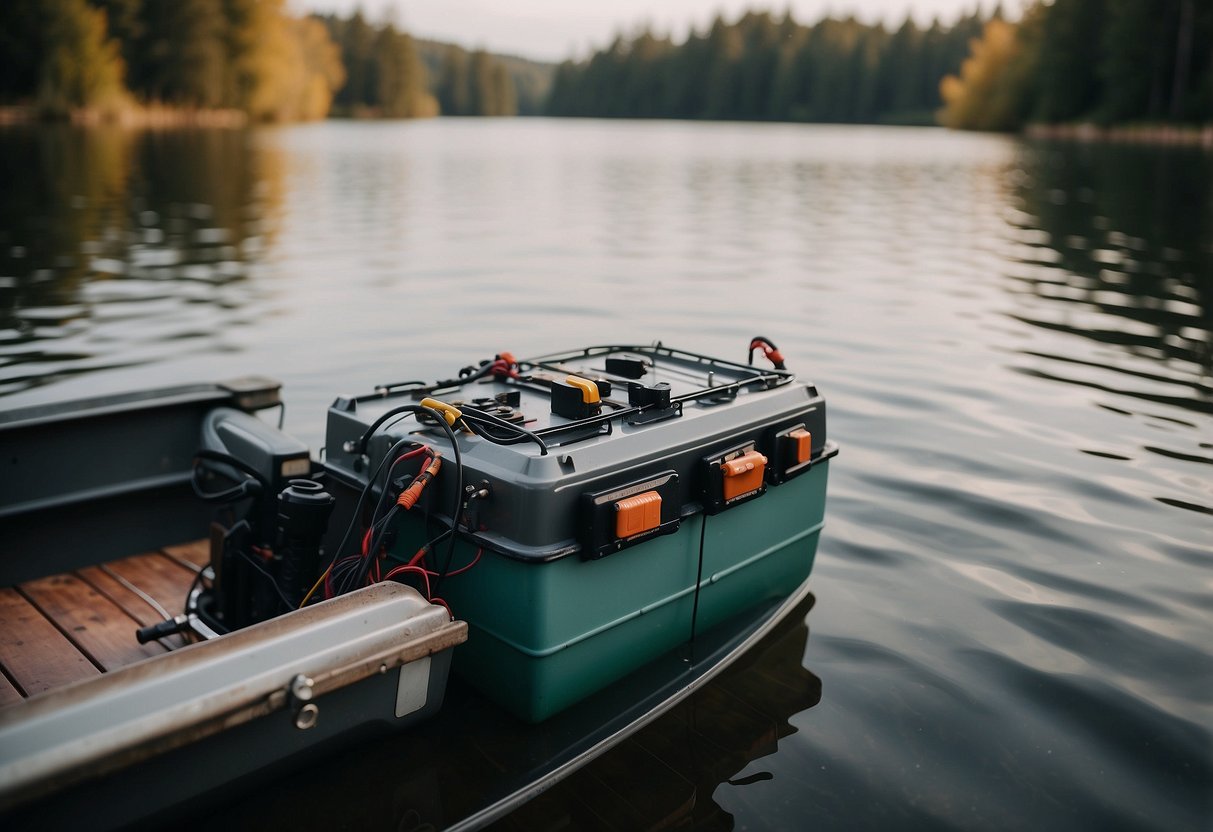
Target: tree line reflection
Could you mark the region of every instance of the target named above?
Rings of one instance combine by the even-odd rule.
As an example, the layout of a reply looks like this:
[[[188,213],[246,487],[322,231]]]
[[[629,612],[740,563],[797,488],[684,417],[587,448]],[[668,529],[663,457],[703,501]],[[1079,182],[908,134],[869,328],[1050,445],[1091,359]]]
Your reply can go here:
[[[1085,338],[1115,347],[1155,368],[1157,379],[1184,389],[1180,394],[1143,396],[1204,412],[1213,412],[1209,383],[1213,373],[1213,156],[1197,150],[1043,142],[1025,145],[1020,157],[1014,196],[1027,215],[1018,222],[1036,246],[1013,276],[1015,288],[1049,302],[1015,310],[1014,316],[1031,325]]]
[[[0,137],[0,164],[9,194],[0,204],[0,393],[38,384],[39,374],[30,374],[17,365],[47,361],[51,343],[92,317],[97,298],[117,294],[132,302],[179,291],[166,286],[186,281],[218,285],[242,280],[273,239],[275,219],[283,197],[283,161],[279,151],[258,141],[254,132],[238,130],[180,130],[139,132],[115,128],[80,129],[64,126],[7,129]]]

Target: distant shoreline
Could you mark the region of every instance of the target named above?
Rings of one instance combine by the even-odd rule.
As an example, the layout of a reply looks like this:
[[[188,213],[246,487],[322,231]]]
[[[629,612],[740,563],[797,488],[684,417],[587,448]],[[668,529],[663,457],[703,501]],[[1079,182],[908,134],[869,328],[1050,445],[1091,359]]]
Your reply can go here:
[[[98,126],[109,125],[122,127],[145,128],[201,127],[216,128],[236,128],[246,126],[249,122],[247,114],[237,109],[205,109],[173,107],[164,105],[130,105],[111,110],[84,108],[75,109],[62,116],[49,116],[33,106],[12,105],[0,107],[0,126],[62,123],[77,126]]]
[[[230,129],[248,126],[251,122],[246,113],[237,109],[211,109],[183,108],[164,105],[132,105],[115,110],[77,109],[64,116],[48,116],[31,105],[2,105],[0,109],[0,126],[48,124],[60,123],[87,127],[108,125],[132,128],[162,128],[195,127]],[[1037,123],[1026,126],[1020,133],[1026,138],[1065,141],[1184,146],[1192,146],[1213,150],[1213,124],[1202,126],[1155,124],[1126,125],[1105,127],[1089,123],[1053,125]],[[380,120],[368,111],[331,113],[324,120]],[[899,126],[940,126],[924,124],[904,124]],[[811,122],[766,122],[771,123],[815,123]]]
[[[1148,124],[1103,127],[1089,123],[1059,125],[1031,124],[1024,128],[1023,133],[1027,138],[1086,142],[1189,146],[1213,149],[1213,124],[1200,127],[1188,125]]]

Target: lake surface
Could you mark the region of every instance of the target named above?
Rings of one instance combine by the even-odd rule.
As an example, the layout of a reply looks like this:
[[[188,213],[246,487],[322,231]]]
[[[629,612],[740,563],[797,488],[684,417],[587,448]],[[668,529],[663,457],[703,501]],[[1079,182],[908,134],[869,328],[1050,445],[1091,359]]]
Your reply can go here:
[[[84,132],[63,128],[0,130],[0,408],[154,384],[262,373],[286,382],[287,428],[317,447],[332,397],[402,378],[435,378],[506,349],[521,356],[593,343],[653,342],[739,359],[756,332],[777,342],[793,370],[816,383],[828,399],[836,458],[808,615],[674,714],[504,822],[506,828],[888,829],[1209,829],[1213,814],[1213,154],[1181,149],[1049,144],[923,129],[579,121],[450,119],[411,123],[331,123],[251,131]],[[409,829],[425,820],[378,799],[374,771],[355,794],[291,794],[293,817],[333,817],[332,803],[372,805],[377,822]],[[224,825],[273,823],[278,807],[267,797],[223,818]],[[683,765],[656,764],[643,750],[672,737]]]

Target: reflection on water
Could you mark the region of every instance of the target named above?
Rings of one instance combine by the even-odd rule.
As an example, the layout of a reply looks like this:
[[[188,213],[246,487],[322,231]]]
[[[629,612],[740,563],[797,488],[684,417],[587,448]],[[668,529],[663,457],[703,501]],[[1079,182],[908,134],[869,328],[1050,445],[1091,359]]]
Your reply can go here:
[[[822,681],[802,665],[809,633],[803,619],[815,599],[811,595],[778,629],[710,684],[591,766],[581,770],[491,828],[500,830],[547,829],[733,828],[735,818],[713,798],[722,789],[741,795],[748,786],[773,780],[774,775],[761,767],[762,758],[777,751],[780,742],[797,731],[789,719],[819,703],[822,693]]]
[[[1127,355],[1116,368],[1123,376],[1115,391],[1206,413],[1213,412],[1213,249],[1208,238],[1213,227],[1213,155],[1175,150],[1164,153],[1138,147],[1095,146],[1090,148],[1041,144],[1024,151],[1017,189],[1027,215],[1020,219],[1023,238],[1039,243],[1039,254],[1027,256],[1014,275],[1018,289],[1044,301],[1018,317],[1027,323],[1121,348]],[[1083,382],[1101,388],[1082,371]]]
[[[11,404],[175,381],[264,373],[285,380],[289,428],[315,445],[332,396],[400,378],[439,377],[504,349],[527,355],[588,343],[664,342],[737,359],[755,331],[775,339],[793,369],[816,381],[830,402],[832,438],[840,442],[815,573],[811,640],[798,621],[782,640],[510,822],[514,827],[897,828],[1206,828],[1213,820],[1213,525],[1213,155],[1176,148],[1084,147],[928,130],[767,125],[441,119],[409,124],[328,123],[264,131],[139,133],[0,130],[6,190],[0,203],[0,390]],[[285,802],[296,819],[338,818],[354,802],[385,825],[428,798],[451,810],[469,799],[457,771],[392,782],[415,747],[407,735],[314,774],[328,788],[283,785],[256,795],[268,818]]]
[[[0,206],[0,395],[56,381],[67,376],[158,361],[213,337],[214,309],[240,307],[246,293],[230,287],[247,277],[250,266],[272,242],[274,213],[282,198],[282,165],[273,148],[258,147],[245,131],[183,130],[136,132],[114,128],[83,130],[64,126],[6,130],[0,140],[0,161],[8,191]]]
[[[1092,357],[1025,348],[1022,353],[1034,360],[1016,367],[1022,373],[1098,391],[1100,407],[1114,413],[1176,427],[1139,451],[1198,465],[1213,465],[1213,445],[1197,414],[1213,414],[1213,155],[1201,152],[1113,146],[1076,147],[1065,144],[1040,143],[1024,149],[1016,175],[1017,195],[1026,213],[1015,220],[1027,250],[1011,273],[1011,292],[1032,297],[1010,313],[1019,321],[1068,336],[1092,339],[1101,350]],[[1175,507],[1213,515],[1213,493],[1197,501],[1160,495],[1159,502]],[[1087,454],[1128,461],[1133,457],[1094,448],[1083,448]]]

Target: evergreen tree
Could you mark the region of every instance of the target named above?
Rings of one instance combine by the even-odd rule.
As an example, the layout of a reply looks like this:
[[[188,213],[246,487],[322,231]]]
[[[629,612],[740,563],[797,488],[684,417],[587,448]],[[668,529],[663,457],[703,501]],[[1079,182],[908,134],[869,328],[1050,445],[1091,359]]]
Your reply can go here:
[[[470,89],[470,72],[467,52],[451,44],[446,48],[443,60],[441,79],[438,85],[438,100],[442,114],[463,116],[471,114]]]
[[[492,68],[491,83],[493,87],[493,96],[495,103],[495,108],[493,112],[487,112],[483,115],[506,116],[512,116],[517,114],[517,104],[514,86],[509,74],[502,64],[494,62]]]
[[[336,94],[334,104],[346,112],[350,112],[362,107],[367,107],[374,99],[377,82],[373,58],[375,34],[373,29],[360,12],[356,11],[348,20],[328,19],[333,36],[339,47],[346,74],[346,81]]]
[[[32,98],[38,86],[47,25],[44,7],[36,0],[8,0],[0,3],[0,101],[14,102]]]
[[[914,70],[921,60],[922,34],[912,18],[908,17],[890,37],[881,54],[877,80],[877,87],[874,108],[882,119],[922,120],[921,113],[930,109],[928,103],[923,101],[917,90]]]
[[[146,37],[142,54],[146,77],[143,91],[154,100],[194,107],[218,107],[226,103],[224,96],[227,52],[225,44],[226,28],[222,0],[148,0],[145,10]]]
[[[118,43],[122,57],[126,67],[126,83],[132,89],[136,89],[140,83],[139,46],[145,34],[144,11],[144,0],[91,0],[92,4],[105,12],[110,37]]]
[[[1102,85],[1098,115],[1104,121],[1120,121],[1143,118],[1156,120],[1166,115],[1172,78],[1168,72],[1174,65],[1174,34],[1177,30],[1179,6],[1178,0],[1105,0],[1102,44],[1102,59],[1095,68]]]
[[[379,30],[374,47],[377,87],[374,101],[383,116],[391,118],[415,117],[432,114],[424,74],[411,37],[397,30],[389,23]]]
[[[1043,17],[1041,25],[1041,49],[1038,76],[1040,95],[1036,103],[1034,118],[1047,122],[1074,120],[1088,115],[1099,97],[1100,42],[1099,33],[1106,14],[1107,0],[1056,0]]]
[[[123,66],[118,44],[108,37],[105,13],[88,5],[84,0],[44,0],[41,5],[43,17],[42,59],[37,78],[37,103],[44,112],[59,115],[68,113],[72,108],[85,107],[106,109],[120,106],[123,95]]]

